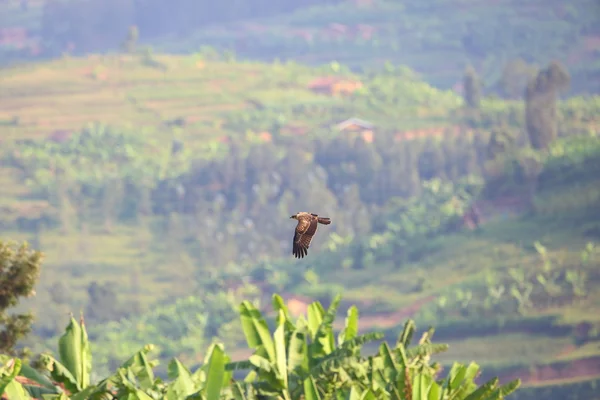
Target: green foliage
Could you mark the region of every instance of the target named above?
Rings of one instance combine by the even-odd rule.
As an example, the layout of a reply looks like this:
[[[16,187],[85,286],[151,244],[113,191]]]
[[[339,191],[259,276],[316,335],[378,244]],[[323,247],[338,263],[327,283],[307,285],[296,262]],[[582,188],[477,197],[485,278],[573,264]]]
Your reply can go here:
[[[571,99],[557,104],[558,136],[564,136],[551,144],[547,155],[530,149],[515,151],[524,145],[523,103],[483,97],[473,132],[449,124],[464,125],[470,116],[455,114],[463,102],[454,92],[438,90],[416,79],[413,71],[388,63],[384,72],[353,75],[339,62],[317,70],[290,64],[208,63],[213,56],[206,52],[193,58],[151,57],[169,66],[164,75],[124,56],[120,80],[128,99],[142,110],[143,126],[155,124],[149,117],[153,101],[161,102],[157,129],[123,128],[101,124],[90,125],[61,143],[36,141],[13,143],[13,137],[33,137],[25,115],[18,125],[5,126],[8,145],[7,174],[2,175],[2,228],[21,230],[15,234],[31,236],[52,254],[52,273],[39,292],[60,281],[71,294],[51,312],[39,314],[39,335],[56,335],[46,326],[68,307],[80,306],[88,282],[103,281],[106,273],[120,277],[110,284],[119,298],[118,308],[107,303],[103,315],[85,311],[94,339],[102,343],[96,352],[95,363],[115,369],[130,347],[139,347],[151,340],[138,325],[154,336],[162,358],[176,356],[186,363],[214,338],[234,347],[243,336],[232,322],[239,300],[221,292],[235,276],[252,275],[256,282],[281,291],[324,299],[341,290],[352,293],[353,300],[369,302],[370,312],[393,309],[417,300],[414,296],[443,295],[429,315],[441,319],[503,318],[519,309],[528,318],[552,305],[583,308],[593,303],[595,275],[570,262],[574,271],[562,275],[563,264],[530,273],[528,256],[505,258],[488,254],[507,243],[554,240],[564,234],[570,246],[584,234],[594,235],[595,216],[563,224],[514,222],[516,227],[499,233],[486,221],[499,215],[497,209],[486,210],[483,228],[472,232],[459,230],[461,216],[477,198],[482,185],[488,190],[508,181],[513,191],[493,193],[514,195],[531,188],[535,214],[552,213],[555,205],[542,202],[569,195],[581,201],[569,210],[597,207],[596,168],[598,138],[580,135],[593,128],[598,109],[598,97]],[[276,259],[287,254],[288,219],[278,219],[297,207],[323,210],[336,223],[313,244],[320,256],[299,265]],[[364,86],[349,96],[330,97],[307,90],[305,85],[319,73],[361,80]],[[366,118],[376,126],[373,144],[350,132],[333,132],[330,125],[352,116]],[[4,92],[18,100],[27,95],[32,108],[46,97],[31,98],[42,85],[40,77],[21,75]],[[496,177],[485,168],[485,183],[481,176],[491,139],[498,150],[497,164],[505,168]],[[155,307],[161,300],[190,291],[221,294],[190,298],[173,306]],[[74,60],[78,69],[89,63],[102,74],[118,71],[108,56],[99,67],[93,60]],[[73,72],[74,84],[93,92],[84,103],[101,94],[101,81],[90,84]],[[502,273],[485,285],[481,270],[514,268],[512,276]],[[42,219],[38,208],[29,205],[33,197],[57,210]],[[296,124],[307,130],[303,139],[285,130]],[[121,321],[101,327],[97,322],[126,315]],[[39,312],[49,299],[46,293],[34,304]],[[73,101],[56,93],[56,101],[74,106]],[[17,183],[29,177],[32,192]],[[591,188],[584,193],[576,186],[585,180]],[[62,68],[52,63],[39,76]],[[83,111],[82,118],[107,119]],[[442,127],[427,133],[418,128],[429,126]],[[463,187],[465,176],[479,181]],[[227,281],[214,285],[212,273]],[[269,130],[271,142],[257,133]],[[214,140],[230,135],[230,144]],[[454,264],[446,269],[438,268],[450,259]],[[338,281],[340,267],[348,277]],[[145,307],[152,312],[134,316]],[[268,234],[256,236],[257,227]],[[148,87],[158,80],[165,85]],[[518,273],[525,271],[526,284]],[[316,277],[314,271],[327,272]]]
[[[29,250],[28,244],[24,243],[17,247],[15,243],[7,243],[0,240],[0,353],[26,355],[21,351],[17,351],[16,346],[18,341],[30,333],[33,317],[32,313],[9,313],[10,309],[18,305],[20,298],[26,298],[35,295],[34,289],[40,274],[40,267],[42,256],[41,252]],[[14,368],[19,368],[15,364]]]
[[[454,289],[454,295],[449,293],[441,296],[435,304],[427,306],[420,312],[422,316],[427,316],[426,320],[431,321],[430,313],[426,310],[435,310],[438,321],[448,321],[458,314],[464,317],[475,318],[507,318],[514,314],[527,315],[533,312],[580,301],[588,296],[591,283],[589,276],[595,263],[591,262],[597,253],[596,246],[590,242],[582,249],[579,259],[558,260],[550,256],[549,251],[537,240],[533,245],[538,258],[528,266],[515,266],[496,271],[486,271],[484,280],[479,280],[476,285],[466,288],[459,287]]]
[[[157,307],[139,316],[133,316],[92,327],[90,333],[97,344],[95,369],[104,373],[106,369],[118,366],[118,361],[129,353],[129,349],[142,346],[152,340],[162,360],[176,357],[183,358],[187,361],[194,360],[193,355],[201,352],[214,339],[233,347],[237,346],[244,340],[237,326],[237,303],[241,294],[217,289],[217,293],[209,296],[191,296],[177,299],[174,303]]]
[[[479,106],[481,98],[481,84],[477,75],[475,71],[471,65],[466,69],[463,84],[465,101],[468,107],[476,110]]]
[[[336,338],[333,332],[333,324],[341,298],[336,297],[326,311],[318,301],[311,304],[306,317],[302,316],[294,323],[281,297],[273,295],[273,308],[277,314],[275,331],[271,333],[263,316],[249,301],[240,303],[240,317],[248,345],[255,352],[245,361],[231,362],[220,343],[209,347],[203,364],[193,373],[175,358],[168,365],[168,382],[155,377],[153,370],[157,363],[148,358],[153,345],[147,345],[127,360],[111,375],[94,383],[90,382],[92,352],[83,320],[79,323],[72,318],[59,342],[59,361],[47,353],[41,356],[43,375],[27,373],[28,383],[24,384],[15,379],[21,372],[22,362],[19,358],[0,357],[4,365],[0,369],[0,392],[18,399],[29,399],[44,393],[46,399],[98,399],[108,397],[122,399],[217,399],[265,397],[283,399],[369,398],[374,399],[462,399],[477,400],[505,398],[520,386],[519,378],[500,387],[496,377],[479,386],[474,381],[479,371],[479,365],[472,361],[468,366],[454,363],[446,378],[438,378],[439,364],[430,362],[431,356],[447,349],[446,345],[432,344],[433,327],[424,333],[416,346],[409,347],[415,331],[415,325],[411,320],[407,321],[393,349],[385,342],[380,343],[377,353],[365,357],[360,350],[366,343],[382,339],[383,335],[379,333],[358,334],[358,310],[354,306],[349,308],[345,326]],[[233,380],[233,370],[251,369],[242,381]]]
[[[530,142],[533,148],[538,149],[547,149],[551,142],[557,138],[557,107],[556,105],[558,93],[568,87],[570,80],[570,76],[563,66],[557,62],[553,62],[545,69],[540,71],[535,78],[529,82],[525,93],[526,109],[526,126]]]
[[[143,185],[153,184],[157,179],[164,179],[178,174],[177,166],[186,166],[182,162],[171,162],[169,150],[145,139],[137,133],[123,131],[97,123],[87,125],[80,132],[74,133],[66,142],[32,142],[19,147],[12,154],[12,162],[23,170],[30,184],[48,193],[57,186],[59,180],[70,182],[81,185],[81,193],[96,193],[108,181],[116,179],[125,180]]]
[[[438,179],[434,179],[423,183],[421,195],[405,200],[395,199],[391,201],[387,212],[380,218],[383,232],[372,236],[368,242],[368,248],[373,250],[385,248],[393,249],[392,253],[403,256],[407,259],[415,260],[420,257],[414,250],[415,241],[422,239],[430,239],[437,235],[454,230],[461,222],[462,217],[481,188],[481,183],[478,179],[464,180],[456,185]]]

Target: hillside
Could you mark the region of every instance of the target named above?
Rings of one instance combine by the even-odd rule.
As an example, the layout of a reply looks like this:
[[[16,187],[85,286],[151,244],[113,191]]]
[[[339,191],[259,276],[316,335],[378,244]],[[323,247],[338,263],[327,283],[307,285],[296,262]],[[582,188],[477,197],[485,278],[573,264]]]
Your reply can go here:
[[[600,89],[598,66],[600,8],[594,0],[580,0],[567,6],[559,1],[529,1],[526,6],[515,0],[500,0],[493,3],[482,1],[438,0],[418,3],[391,1],[344,2],[336,5],[303,8],[282,16],[239,22],[200,29],[195,35],[159,40],[156,48],[165,51],[189,52],[204,44],[233,50],[239,57],[271,61],[275,59],[296,61],[316,65],[327,63],[334,60],[354,68],[381,68],[385,62],[406,65],[418,72],[426,81],[440,87],[448,88],[461,83],[457,78],[470,63],[483,77],[488,89],[497,89],[505,63],[520,57],[530,63],[541,65],[556,59],[566,64],[574,77],[573,91],[595,93]],[[509,20],[511,29],[503,29]]]
[[[535,0],[524,3],[514,0],[483,1],[439,0],[413,3],[394,0],[374,1],[278,2],[268,8],[258,1],[251,7],[237,7],[234,2],[219,6],[209,2],[199,2],[192,11],[189,2],[178,0],[167,3],[163,0],[151,0],[140,10],[133,5],[91,1],[84,6],[66,2],[66,8],[59,5],[44,8],[45,1],[29,1],[26,8],[16,0],[0,4],[0,29],[5,29],[4,59],[25,59],[33,57],[56,57],[67,51],[77,54],[118,49],[130,25],[137,25],[141,43],[151,46],[162,52],[192,53],[208,46],[214,47],[218,52],[231,51],[239,58],[267,61],[278,59],[320,65],[335,61],[359,70],[384,67],[385,62],[406,65],[418,72],[428,82],[438,87],[449,88],[459,84],[460,76],[468,64],[472,64],[484,79],[488,91],[507,95],[499,83],[506,62],[520,58],[530,64],[543,65],[555,59],[567,65],[573,76],[573,93],[597,93],[600,88],[599,64],[600,10],[595,0],[578,0],[567,5],[557,0]],[[122,7],[118,18],[112,17],[110,7]],[[63,21],[69,21],[69,28],[64,28]],[[113,29],[93,28],[108,25]],[[507,22],[512,29],[505,29]]]
[[[216,297],[203,295],[182,299],[171,305],[155,309],[146,315],[91,329],[90,334],[97,344],[96,356],[113,368],[129,350],[149,341],[158,345],[166,358],[176,356],[187,362],[200,362],[204,356],[200,350],[215,336],[230,348],[245,348],[241,330],[233,327],[236,323],[236,299],[252,296],[269,309],[268,295],[273,290],[284,290],[293,313],[304,312],[309,299],[318,299],[326,304],[337,293],[343,294],[344,308],[354,303],[368,312],[361,314],[360,331],[384,330],[390,341],[407,318],[415,318],[420,331],[434,323],[436,327],[436,340],[450,345],[449,351],[438,358],[442,362],[480,360],[487,375],[500,375],[501,379],[519,375],[527,388],[600,378],[600,370],[593,366],[600,358],[598,330],[600,326],[600,293],[598,289],[600,258],[599,248],[592,245],[598,241],[600,195],[597,176],[583,186],[584,177],[563,188],[566,193],[576,188],[587,196],[553,195],[551,199],[542,194],[537,197],[538,210],[535,214],[507,217],[497,214],[475,231],[464,231],[409,240],[412,261],[398,264],[397,254],[390,256],[389,243],[381,243],[382,234],[372,235],[363,241],[373,244],[369,250],[371,264],[358,269],[351,266],[356,243],[322,252],[308,263],[273,260],[265,273],[265,264],[247,268],[247,273],[254,279]],[[284,283],[256,281],[257,277],[281,272],[287,277]],[[597,139],[594,162],[598,167],[598,143]],[[110,349],[109,343],[119,343],[118,349]],[[172,326],[186,326],[174,333]],[[237,358],[248,354],[232,351]],[[575,280],[569,275],[573,271],[578,274]],[[156,337],[169,337],[165,342]],[[141,326],[154,328],[140,330]]]
[[[334,293],[343,292],[345,307],[351,302],[361,305],[361,328],[395,329],[410,315],[416,316],[420,329],[435,319],[439,337],[451,342],[451,359],[481,358],[481,349],[487,349],[486,369],[508,375],[533,366],[542,370],[559,370],[553,363],[571,358],[583,360],[598,356],[596,311],[600,294],[596,292],[598,255],[591,250],[585,265],[580,255],[589,242],[598,242],[598,147],[599,97],[571,98],[558,104],[558,137],[547,154],[528,150],[522,102],[484,98],[477,110],[465,110],[463,99],[453,92],[438,90],[417,79],[410,69],[398,66],[378,73],[357,74],[335,63],[317,69],[290,63],[265,64],[211,59],[210,55],[169,56],[146,53],[138,56],[114,55],[69,58],[0,71],[2,163],[0,203],[2,236],[28,240],[47,254],[37,296],[20,307],[33,307],[38,317],[29,345],[54,347],[55,337],[63,329],[65,312],[84,309],[92,338],[99,343],[120,343],[117,349],[97,349],[98,361],[115,363],[132,347],[164,337],[165,356],[179,355],[188,363],[202,360],[201,350],[216,336],[233,346],[241,340],[234,310],[239,300],[282,291],[300,307],[309,298],[328,302]],[[306,260],[290,260],[291,213],[304,209],[316,210],[336,222],[320,231]],[[560,289],[542,284],[537,276],[542,254],[532,246],[539,240],[556,269],[548,272]],[[475,203],[482,209],[482,230],[471,231],[462,218]],[[599,374],[592,370],[582,374],[552,376],[552,380],[593,378]],[[519,219],[505,219],[510,212],[520,215]],[[531,304],[522,296],[530,289]],[[550,300],[545,288],[558,295]]]
[[[219,196],[230,196],[231,178],[211,172],[230,168],[222,163],[233,161],[248,168],[296,172],[288,166],[281,167],[292,143],[309,143],[316,139],[329,141],[340,135],[352,137],[357,133],[339,131],[336,124],[353,117],[365,118],[388,136],[430,126],[437,132],[463,100],[452,92],[440,91],[412,78],[410,72],[363,77],[332,67],[313,69],[293,64],[271,65],[203,60],[198,56],[176,57],[146,55],[138,57],[114,56],[67,59],[0,71],[0,98],[3,104],[0,129],[4,154],[0,176],[3,187],[0,202],[3,208],[2,233],[16,239],[27,239],[47,252],[49,269],[42,282],[63,292],[66,276],[73,282],[69,290],[69,305],[85,305],[88,282],[104,283],[108,271],[118,272],[125,266],[127,279],[117,283],[124,302],[134,299],[146,308],[156,301],[194,288],[197,263],[222,265],[232,261],[256,262],[239,252],[218,253],[225,243],[210,241],[183,220],[195,201],[197,207],[210,204]],[[288,241],[278,240],[292,228],[285,220],[272,227],[273,232],[253,249],[258,258],[287,254]],[[250,215],[257,224],[263,215],[272,214],[273,202],[281,198],[279,193],[261,200],[254,194],[254,185],[264,185],[266,177],[260,172],[243,185],[254,205]],[[324,76],[364,86],[353,93],[321,93],[308,86]],[[231,218],[242,218],[241,208],[232,215],[230,206],[215,215],[223,221],[222,235],[233,240],[244,240],[231,232]],[[339,221],[334,231],[342,232],[344,217],[334,211],[336,201],[328,194],[326,209]],[[269,150],[264,166],[248,164],[249,155]],[[316,197],[278,212],[287,217],[291,209],[319,203]],[[167,268],[174,253],[179,267],[176,273]],[[166,228],[174,240],[168,244],[160,239]],[[289,194],[301,187],[301,182],[290,181]],[[234,146],[239,159],[223,158]],[[177,197],[177,187],[189,188],[183,199]],[[51,316],[52,330],[58,331],[57,320]],[[115,186],[102,193],[104,185],[112,181]],[[204,243],[185,238],[197,234]],[[204,201],[197,198],[196,190],[201,188]],[[67,249],[74,246],[79,250],[74,256]],[[246,226],[246,235],[252,235],[252,226]],[[49,300],[40,294],[39,305]]]

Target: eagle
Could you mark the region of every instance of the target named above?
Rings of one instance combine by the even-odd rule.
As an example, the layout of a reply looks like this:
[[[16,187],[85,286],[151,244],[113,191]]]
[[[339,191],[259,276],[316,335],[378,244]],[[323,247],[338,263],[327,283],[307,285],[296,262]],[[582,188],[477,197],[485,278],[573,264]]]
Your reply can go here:
[[[314,213],[300,212],[291,216],[290,219],[296,219],[298,223],[295,229],[295,232],[293,240],[293,250],[292,252],[296,258],[302,258],[307,255],[307,251],[309,247],[313,237],[317,230],[318,224],[330,225],[331,221],[329,217],[321,217]]]

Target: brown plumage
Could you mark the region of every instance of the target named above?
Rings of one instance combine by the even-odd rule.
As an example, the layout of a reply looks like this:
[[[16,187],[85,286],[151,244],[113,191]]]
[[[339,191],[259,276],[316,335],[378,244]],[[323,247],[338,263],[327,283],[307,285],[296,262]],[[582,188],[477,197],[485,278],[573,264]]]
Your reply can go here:
[[[290,217],[292,219],[296,219],[298,223],[295,229],[295,232],[293,240],[293,253],[296,258],[302,258],[307,255],[307,251],[314,236],[317,230],[318,224],[330,225],[331,221],[330,218],[324,217],[320,217],[316,214],[304,212],[300,212]]]

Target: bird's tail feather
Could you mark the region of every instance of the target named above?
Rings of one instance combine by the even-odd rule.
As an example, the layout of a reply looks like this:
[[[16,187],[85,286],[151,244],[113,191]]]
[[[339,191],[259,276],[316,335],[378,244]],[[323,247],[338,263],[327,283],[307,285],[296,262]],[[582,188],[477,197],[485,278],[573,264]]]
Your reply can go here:
[[[318,217],[318,221],[320,224],[329,225],[331,222],[330,218],[324,217]]]

